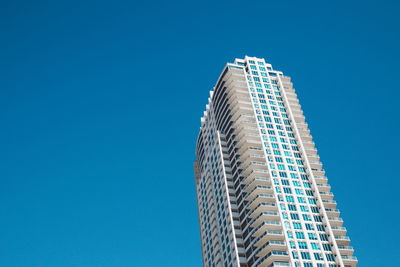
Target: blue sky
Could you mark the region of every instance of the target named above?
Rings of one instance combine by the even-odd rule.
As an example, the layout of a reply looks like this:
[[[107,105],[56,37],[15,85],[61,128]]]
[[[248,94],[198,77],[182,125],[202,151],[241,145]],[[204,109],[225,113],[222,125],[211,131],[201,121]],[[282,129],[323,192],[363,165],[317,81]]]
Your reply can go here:
[[[399,266],[398,247],[399,234],[397,230],[399,218],[398,196],[399,176],[395,169],[398,164],[398,124],[400,23],[398,17],[399,3],[395,1],[249,1],[9,1],[0,1],[0,30],[0,267],[83,266],[202,266],[193,171],[195,141],[208,95],[226,62],[245,55],[263,57],[276,68],[291,76],[320,155],[361,266]]]

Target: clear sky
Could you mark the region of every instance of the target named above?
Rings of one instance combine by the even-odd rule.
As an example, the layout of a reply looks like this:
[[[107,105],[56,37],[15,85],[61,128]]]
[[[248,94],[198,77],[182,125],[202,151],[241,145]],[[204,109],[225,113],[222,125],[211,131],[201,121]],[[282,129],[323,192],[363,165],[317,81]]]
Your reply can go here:
[[[361,266],[400,266],[399,249],[399,171],[399,117],[400,5],[397,1],[141,1],[2,1],[0,6],[0,267],[135,266],[202,266],[193,170],[195,143],[203,111],[209,94],[226,62],[245,55],[263,57],[277,69],[291,76],[324,166]]]

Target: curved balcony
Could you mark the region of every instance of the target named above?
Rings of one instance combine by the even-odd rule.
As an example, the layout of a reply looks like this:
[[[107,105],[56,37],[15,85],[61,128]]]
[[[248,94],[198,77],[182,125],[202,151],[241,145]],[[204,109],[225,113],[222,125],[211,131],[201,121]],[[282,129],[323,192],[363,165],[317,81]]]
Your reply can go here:
[[[324,192],[329,193],[331,189],[330,185],[328,184],[321,184],[317,183],[318,191],[320,192]]]
[[[302,135],[301,140],[304,142],[308,141],[311,142],[312,140],[312,136],[308,134],[303,136]],[[316,158],[309,158],[310,162],[311,160],[315,161],[319,161],[319,157],[314,157]],[[302,112],[300,111],[293,111],[293,113],[299,112],[297,113],[302,114]]]
[[[243,113],[253,114],[254,116],[253,108],[248,105],[241,105],[239,102],[240,98],[241,99],[243,98],[234,97],[236,98],[231,100],[233,101],[229,101],[229,107],[233,116],[231,117],[236,119],[232,119],[232,121],[236,121],[236,120],[242,112]],[[249,98],[249,103],[251,104],[250,100]]]
[[[322,169],[322,163],[321,163],[318,161],[310,160],[309,158],[310,167],[313,169]]]
[[[278,221],[280,220],[279,213],[277,212],[267,211],[263,211],[260,213],[255,217],[250,220],[247,224],[244,229],[245,230],[249,227],[256,228],[262,223],[265,221]]]
[[[282,231],[265,231],[265,232],[252,242],[254,246],[258,247],[272,240],[277,241],[285,241],[284,234]]]
[[[322,176],[314,175],[315,182],[318,184],[327,184],[328,179],[324,176]]]
[[[253,191],[256,187],[261,186],[267,186],[271,187],[272,186],[272,182],[270,178],[262,178],[256,177],[245,186],[242,190],[247,193],[249,193]]]
[[[342,227],[343,223],[343,219],[339,217],[329,217],[328,219],[331,226],[334,227]]]
[[[327,213],[328,217],[339,217],[340,213],[341,212],[337,209],[325,209],[326,213]]]
[[[284,261],[282,262],[289,261],[290,259],[289,254],[285,251],[271,251],[263,258],[262,258],[256,266],[264,266],[266,267],[273,263],[275,261]]]
[[[240,155],[242,154],[251,147],[253,147],[258,148],[262,150],[262,145],[261,141],[252,140],[248,139],[242,139],[235,147],[238,149],[236,153],[236,154]]]
[[[354,252],[354,251],[353,247],[349,246],[338,246],[340,253],[340,255],[345,256],[352,256]]]
[[[242,169],[241,176],[247,176],[255,170],[262,170],[268,172],[268,168],[266,163],[265,162],[257,161],[251,161],[249,164]]]
[[[242,182],[243,184],[247,184],[251,182],[255,178],[270,178],[269,172],[265,170],[259,169],[254,169],[246,178],[245,176]]]
[[[323,200],[333,200],[334,196],[335,195],[331,192],[320,192],[320,195]]]
[[[345,236],[347,232],[347,229],[344,227],[333,226],[331,227],[333,232],[336,237],[336,235],[339,236]]]
[[[273,194],[273,190],[272,186],[260,185],[258,185],[252,189],[245,198],[249,201],[251,201],[256,196],[260,194]]]
[[[314,170],[316,169],[312,170],[313,175],[314,177],[317,176],[325,176],[325,170]]]
[[[239,124],[239,126],[235,128],[234,137],[233,137],[235,141],[240,142],[244,139],[254,139],[258,141],[260,141],[260,137],[258,135],[258,131],[257,131],[252,128],[246,128],[242,125],[244,124]],[[254,126],[256,130],[257,128],[256,121],[254,119]],[[249,123],[248,119],[245,121]],[[246,119],[245,117],[244,120]]]
[[[279,213],[275,212],[267,211],[262,211],[254,220],[249,223],[250,224],[255,228],[259,226],[262,222],[267,221],[278,221],[280,220]]]
[[[259,135],[258,130],[243,128],[234,128],[238,131],[234,133],[234,140],[238,142],[239,143],[244,139],[249,139],[254,140],[260,142],[260,140],[261,140]]]
[[[291,98],[287,97],[287,102],[288,100],[289,105],[297,105],[295,104],[299,105],[299,102],[297,98]]]
[[[253,218],[257,217],[260,213],[264,211],[269,212],[269,211],[273,212],[277,212],[278,210],[278,208],[276,204],[274,203],[268,203],[262,202],[256,207],[255,208],[248,216],[249,218]]]
[[[350,266],[355,267],[357,265],[358,261],[358,259],[354,256],[342,256],[342,259],[345,266]]]
[[[254,149],[252,146],[250,149],[246,150],[238,156],[240,156],[240,163],[241,161],[243,165],[247,164],[253,160],[256,159],[260,160],[262,158],[265,162],[265,158],[263,150],[260,148]]]
[[[337,203],[335,200],[330,200],[332,201],[326,200],[322,200],[322,204],[324,205],[325,209],[336,209]]]
[[[303,142],[303,146],[306,151],[311,150],[315,150],[315,146],[313,142]]]
[[[253,232],[252,235],[253,236],[256,238],[257,238],[263,235],[265,232],[270,231],[281,231],[282,229],[282,227],[280,221],[265,221],[262,223],[251,232]]]
[[[262,193],[255,195],[255,197],[247,203],[246,208],[252,210],[257,208],[260,203],[274,203],[275,205],[276,200],[274,195],[272,194],[267,194]]]
[[[287,249],[286,244],[284,241],[278,241],[272,240],[270,241],[269,241],[259,248],[258,247],[258,251],[256,255],[257,257],[261,258],[265,257],[268,253],[274,250],[282,251]]]
[[[347,236],[335,236],[335,239],[338,246],[349,246],[350,242],[350,238]]]

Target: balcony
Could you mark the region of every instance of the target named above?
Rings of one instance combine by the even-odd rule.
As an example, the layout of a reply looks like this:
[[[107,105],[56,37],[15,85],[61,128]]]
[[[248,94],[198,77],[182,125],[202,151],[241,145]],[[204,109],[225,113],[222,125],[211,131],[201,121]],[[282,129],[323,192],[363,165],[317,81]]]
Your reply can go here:
[[[245,85],[246,85],[246,81],[243,75],[238,74],[236,70],[231,69],[231,70],[228,74],[224,79],[226,81],[226,85],[225,86],[229,88],[233,87],[235,85],[240,85],[238,86]]]
[[[239,116],[239,117],[236,121],[232,121],[237,125],[239,125],[257,127],[257,122],[255,118],[254,117],[252,118],[244,116]]]
[[[238,148],[239,150],[243,147],[246,148],[250,146],[260,146],[262,149],[261,144],[262,144],[259,138],[256,137],[244,136],[236,143],[235,148]],[[237,139],[236,137],[235,139]]]
[[[311,168],[313,168],[322,169],[322,163],[320,163],[320,160],[318,155],[307,155],[307,158],[311,166]],[[317,164],[317,163],[321,164],[321,166],[313,166],[313,164]]]
[[[328,217],[339,217],[340,213],[340,210],[338,209],[325,209],[326,213],[327,213]]]
[[[340,253],[340,255],[345,256],[352,256],[354,252],[354,251],[353,247],[349,246],[338,246]]]
[[[308,128],[307,130],[307,125],[304,126],[304,124],[300,126],[298,124],[298,130],[301,137],[301,138],[306,137],[310,137],[310,132]],[[313,140],[309,140],[307,141],[311,141]]]
[[[325,209],[336,209],[337,203],[335,200],[330,200],[332,201],[326,200],[322,200],[322,204],[324,205]]]
[[[274,203],[275,205],[275,200],[276,202],[274,195],[270,194],[264,194],[263,193],[256,195],[248,204],[247,202],[246,208],[251,210],[257,208],[260,203]]]
[[[254,147],[258,148],[262,150],[262,145],[261,141],[252,140],[250,139],[243,139],[236,145],[237,151],[236,153],[240,155],[244,153],[245,151],[249,149],[249,147]]]
[[[350,242],[350,238],[347,236],[335,236],[335,239],[338,246],[349,246]]]
[[[345,236],[347,232],[347,229],[345,227],[341,226],[342,227],[337,226],[333,226],[331,227],[333,232],[336,237],[336,235],[339,236]]]
[[[230,108],[232,113],[233,114],[235,115],[236,113],[245,112],[249,112],[250,114],[254,114],[253,111],[252,107],[250,107],[247,105],[241,105],[238,103],[239,99],[238,97],[232,97],[232,101],[229,101]],[[249,98],[249,103],[251,103]]]
[[[317,155],[317,150],[314,148],[305,148],[305,151],[308,156],[309,154],[312,155]]]
[[[299,123],[301,124],[297,124],[297,127],[299,131],[308,130],[308,124],[306,123]]]
[[[354,256],[342,256],[342,259],[345,266],[350,266],[355,267],[357,265],[358,261],[358,259]]]
[[[262,222],[267,221],[278,221],[280,220],[279,213],[275,212],[265,211],[263,211],[253,220],[248,224],[250,224],[255,228],[259,226]]]
[[[331,188],[332,187],[328,184],[321,184],[317,183],[318,189],[318,191],[323,192],[330,192]]]
[[[270,186],[263,185],[259,185],[255,187],[253,187],[253,188],[245,198],[249,201],[253,199],[255,197],[260,194],[269,194],[273,196],[273,188]]]
[[[248,91],[249,90],[241,90],[240,88],[236,87],[236,90],[228,90],[228,92],[227,97],[229,102],[228,102],[230,106],[234,106],[238,101],[240,99],[248,99],[249,103],[250,101],[250,97]]]
[[[301,142],[303,143],[303,146],[306,151],[311,150],[315,150],[315,146],[314,142],[310,141]]]
[[[339,217],[329,217],[328,219],[331,226],[334,227],[342,227],[343,223],[343,219]]]
[[[281,232],[282,228],[280,222],[281,221],[263,221],[260,225],[250,231],[249,234],[254,237],[253,243],[254,242],[255,243],[259,240],[260,240],[269,232]],[[269,229],[273,226],[274,230]],[[263,242],[261,245],[264,244]]]
[[[312,137],[309,135],[305,135],[301,137],[301,139],[304,143],[305,142],[307,141],[312,142]],[[317,158],[316,160],[318,160]]]
[[[327,193],[328,192],[320,192],[320,195],[323,200],[333,200],[334,196],[335,195],[331,192]]]
[[[270,231],[265,231],[263,234],[253,241],[254,246],[261,246],[267,242],[271,241],[272,240],[279,241],[283,241],[285,240],[284,235],[282,231],[274,231],[268,230]]]
[[[296,110],[292,110],[293,115],[299,116],[303,115],[303,113],[301,109],[294,109]],[[288,94],[287,92],[286,96],[289,97],[290,97],[291,94]],[[296,99],[296,95],[294,94],[293,95]]]
[[[232,115],[231,120],[233,121],[237,121],[240,117],[244,115],[245,116],[252,117],[254,120],[254,113],[249,111],[245,109],[241,109],[239,106],[237,109],[231,109],[232,111]]]
[[[312,161],[311,158],[317,158],[315,157],[309,157],[308,160],[309,158],[310,167],[313,169],[318,169],[318,170],[322,169],[322,163],[317,160],[313,159]]]
[[[294,115],[294,121],[297,123],[304,123],[305,121],[305,117],[301,115],[300,116],[298,115]]]
[[[294,91],[292,92],[286,92],[286,96],[288,99],[297,100],[297,95]]]
[[[283,261],[285,262],[290,260],[289,255],[286,251],[270,251],[265,257],[261,259],[257,265],[258,266],[268,266],[274,262],[277,261]]]
[[[313,176],[325,176],[325,170],[321,169],[321,170],[316,169],[312,169]]]
[[[254,134],[254,135],[258,135],[258,129],[256,127],[252,128],[247,128],[239,126],[235,129],[234,135],[235,133],[235,137],[234,137],[236,141],[240,141],[247,136]],[[259,136],[257,140],[261,140],[259,138]]]
[[[249,96],[247,97],[240,97],[239,95],[235,95],[230,98],[228,102],[229,107],[232,111],[232,113],[236,112],[241,109],[242,110],[249,110],[249,112],[252,108],[252,106],[251,101]]]
[[[272,186],[271,179],[269,178],[260,178],[256,177],[245,186],[242,190],[245,192],[249,193],[253,191],[256,187],[261,186]]]
[[[253,181],[254,178],[270,178],[269,172],[265,170],[258,169],[254,169],[247,177],[244,177],[243,184],[247,184],[252,181]]]
[[[287,98],[288,101],[290,105],[298,105],[299,103],[298,99],[296,98]]]
[[[318,184],[327,184],[328,179],[324,176],[320,176],[314,175],[315,182]]]
[[[246,176],[247,176],[255,170],[262,170],[268,172],[268,168],[265,162],[255,161],[251,161],[247,166],[243,168],[243,170],[240,174],[245,177]]]
[[[249,149],[240,154],[240,159],[239,159],[242,163],[243,165],[248,164],[248,163],[256,158],[261,159],[262,157],[264,161],[264,153],[262,149],[260,148],[257,149]]]
[[[270,211],[274,212],[278,211],[278,208],[276,204],[274,203],[267,203],[261,202],[249,215],[248,214],[249,218],[253,218],[259,215],[259,213],[260,213],[264,211]]]
[[[268,254],[270,252],[274,250],[284,250],[286,249],[286,245],[284,241],[278,241],[272,240],[264,244],[260,249],[259,247],[259,251],[256,256],[260,258],[262,258]]]

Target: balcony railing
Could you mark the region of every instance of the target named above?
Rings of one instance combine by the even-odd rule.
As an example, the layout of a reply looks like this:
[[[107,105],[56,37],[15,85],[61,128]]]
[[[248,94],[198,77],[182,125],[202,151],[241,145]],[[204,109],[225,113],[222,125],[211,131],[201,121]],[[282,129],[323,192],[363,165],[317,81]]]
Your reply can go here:
[[[353,250],[355,249],[351,246],[339,246],[337,247],[341,250]]]
[[[347,236],[335,236],[335,239],[338,240],[346,240],[350,241],[350,238]]]
[[[342,256],[342,259],[345,260],[358,261],[357,258],[358,257],[352,256]]]

